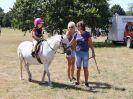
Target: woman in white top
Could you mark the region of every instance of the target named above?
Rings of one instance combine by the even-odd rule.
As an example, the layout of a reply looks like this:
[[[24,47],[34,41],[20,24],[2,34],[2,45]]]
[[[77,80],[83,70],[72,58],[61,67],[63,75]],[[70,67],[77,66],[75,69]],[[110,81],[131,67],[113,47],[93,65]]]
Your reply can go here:
[[[75,63],[75,50],[71,48],[69,49],[69,53],[66,54],[67,64],[68,62],[68,67],[67,71],[69,80],[72,81],[72,80],[76,80],[75,76],[74,78]],[[76,31],[76,26],[74,22],[69,22],[68,25],[68,32],[67,30],[66,34],[70,42],[72,40],[73,36]]]

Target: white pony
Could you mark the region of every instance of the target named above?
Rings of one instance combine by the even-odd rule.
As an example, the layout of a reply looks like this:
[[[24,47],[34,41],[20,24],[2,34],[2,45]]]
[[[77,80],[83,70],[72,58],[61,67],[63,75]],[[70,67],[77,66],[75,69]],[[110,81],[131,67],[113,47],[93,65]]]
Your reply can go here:
[[[66,36],[56,35],[50,38],[46,41],[43,41],[40,48],[39,55],[40,59],[44,66],[44,70],[42,78],[42,80],[40,81],[44,82],[46,72],[48,77],[49,83],[48,81],[49,86],[53,86],[52,85],[50,78],[49,66],[51,63],[54,57],[54,55],[58,48],[64,48],[65,51],[69,45],[69,42]],[[35,57],[34,59],[31,54],[33,46],[33,43],[29,41],[25,41],[21,43],[18,47],[17,52],[20,62],[20,66],[21,74],[20,78],[22,81],[22,70],[23,66],[22,66],[24,62],[24,65],[28,74],[28,78],[29,76],[28,80],[30,81],[32,80],[32,76],[31,73],[29,69],[29,65],[36,65],[40,64]]]

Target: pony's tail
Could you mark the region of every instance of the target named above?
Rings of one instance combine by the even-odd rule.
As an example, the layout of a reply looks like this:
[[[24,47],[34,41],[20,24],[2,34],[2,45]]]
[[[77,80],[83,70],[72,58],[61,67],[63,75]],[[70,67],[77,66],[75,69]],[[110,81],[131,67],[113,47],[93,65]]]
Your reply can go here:
[[[19,60],[20,68],[20,73],[21,71],[20,76],[20,80],[22,80],[23,76],[22,76],[23,64],[24,59],[22,55],[21,50],[18,48],[17,52]]]

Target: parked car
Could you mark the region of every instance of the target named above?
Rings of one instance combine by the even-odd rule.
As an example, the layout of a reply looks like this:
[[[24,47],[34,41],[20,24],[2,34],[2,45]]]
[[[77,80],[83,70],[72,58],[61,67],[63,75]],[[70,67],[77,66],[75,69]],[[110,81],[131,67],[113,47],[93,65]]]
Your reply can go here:
[[[133,23],[132,25],[133,21],[133,16],[120,16],[117,14],[115,14],[110,20],[110,24],[111,22],[108,35],[108,40],[112,41],[113,43],[120,42],[126,42],[126,44],[128,48],[132,46],[132,37],[133,39],[132,33],[132,29]],[[129,28],[131,29],[127,29],[127,27]]]
[[[128,22],[125,27],[124,36],[124,40],[126,44],[127,47],[130,48],[133,46],[133,22]]]

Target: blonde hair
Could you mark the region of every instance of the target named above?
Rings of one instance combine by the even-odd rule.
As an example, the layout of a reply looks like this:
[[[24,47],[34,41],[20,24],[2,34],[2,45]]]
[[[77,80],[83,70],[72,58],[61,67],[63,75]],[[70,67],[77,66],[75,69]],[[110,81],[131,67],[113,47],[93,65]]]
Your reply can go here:
[[[76,27],[75,23],[71,21],[68,23],[68,28],[74,26],[72,27]]]

